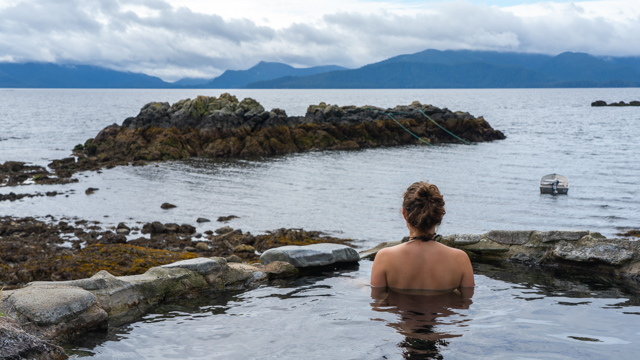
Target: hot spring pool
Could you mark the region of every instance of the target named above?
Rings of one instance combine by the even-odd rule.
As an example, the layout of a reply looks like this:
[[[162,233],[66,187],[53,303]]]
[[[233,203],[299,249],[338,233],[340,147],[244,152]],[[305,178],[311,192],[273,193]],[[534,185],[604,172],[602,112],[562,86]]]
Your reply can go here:
[[[72,358],[119,359],[387,359],[405,358],[410,359],[636,359],[640,346],[640,292],[637,283],[529,268],[512,264],[474,264],[476,279],[475,293],[471,300],[449,297],[437,297],[420,305],[398,305],[397,299],[382,301],[371,298],[368,283],[372,262],[365,259],[359,266],[305,276],[296,280],[243,292],[207,295],[194,299],[179,299],[157,307],[135,323],[113,328],[105,333],[93,333],[66,348]]]

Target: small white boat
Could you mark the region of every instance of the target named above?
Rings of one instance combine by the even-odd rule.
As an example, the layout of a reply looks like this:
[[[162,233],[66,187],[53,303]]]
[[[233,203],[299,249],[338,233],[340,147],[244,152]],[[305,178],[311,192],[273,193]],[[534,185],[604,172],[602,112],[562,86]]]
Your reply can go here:
[[[561,194],[568,194],[569,184],[568,179],[564,176],[557,174],[550,174],[542,177],[540,181],[540,192],[543,194],[554,194],[552,195]]]

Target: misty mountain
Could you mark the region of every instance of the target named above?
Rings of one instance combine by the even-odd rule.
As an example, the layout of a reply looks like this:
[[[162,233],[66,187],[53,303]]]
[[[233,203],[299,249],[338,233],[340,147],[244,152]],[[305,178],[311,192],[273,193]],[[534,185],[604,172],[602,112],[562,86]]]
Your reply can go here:
[[[337,66],[320,66],[308,68],[295,68],[284,63],[262,62],[247,70],[227,70],[219,77],[212,79],[185,78],[173,83],[167,83],[156,77],[138,73],[122,72],[89,65],[60,65],[49,63],[0,63],[0,87],[9,88],[209,88],[223,89],[246,88],[501,88],[582,87],[640,87],[640,57],[598,57],[583,53],[566,52],[555,56],[550,55],[468,50],[456,51],[426,50],[418,53],[397,56],[356,69],[348,69]]]
[[[551,87],[631,87],[640,86],[640,58],[596,57],[588,54],[567,52],[556,56],[538,54],[504,53],[489,51],[449,51],[427,50],[418,53],[398,56],[357,69],[326,73],[303,77],[287,77],[247,84],[247,88],[528,88]]]
[[[287,64],[272,62],[266,62],[262,61],[253,67],[247,70],[228,70],[218,77],[203,85],[204,88],[215,88],[224,89],[243,88],[250,83],[290,76],[300,77],[323,73],[333,71],[345,70],[347,69],[336,65],[323,66],[319,66],[307,68],[295,68]]]
[[[94,66],[84,65],[60,65],[49,63],[0,63],[0,87],[37,88],[164,88],[171,87],[171,84],[167,83],[156,77],[138,73],[122,72]]]
[[[199,86],[207,83],[211,81],[213,79],[209,78],[192,78],[186,77],[188,78],[183,78],[179,80],[172,83],[173,85],[182,87],[186,87]]]

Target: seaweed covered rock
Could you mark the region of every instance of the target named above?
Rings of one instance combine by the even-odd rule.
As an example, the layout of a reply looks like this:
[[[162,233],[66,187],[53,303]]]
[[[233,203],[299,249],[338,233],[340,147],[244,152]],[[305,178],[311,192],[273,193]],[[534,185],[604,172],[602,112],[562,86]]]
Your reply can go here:
[[[331,105],[323,103],[309,107],[305,116],[287,116],[285,110],[275,109],[267,111],[254,99],[246,98],[241,101],[229,94],[222,94],[219,98],[203,96],[179,101],[173,104],[155,102],[145,105],[137,116],[126,119],[121,126],[114,124],[104,129],[94,138],[76,147],[75,153],[79,158],[75,164],[51,163],[51,168],[68,170],[93,169],[132,163],[142,164],[148,161],[179,159],[198,156],[217,158],[266,156],[317,150],[336,150],[419,144],[419,140],[406,131],[403,127],[431,143],[456,143],[460,141],[450,133],[470,142],[491,141],[505,138],[501,132],[492,128],[481,116],[477,118],[463,112],[456,112],[414,102],[410,105],[386,109],[369,106],[360,107]]]
[[[7,161],[0,165],[0,186],[13,186],[22,185],[29,181],[31,181],[36,184],[63,184],[75,182],[79,180],[71,178],[71,173],[66,171],[61,166],[60,170],[57,170],[55,175],[51,173],[41,166],[33,165],[28,165],[23,162],[11,161]],[[70,160],[64,159],[62,160],[55,160],[59,162],[68,161]],[[75,161],[74,158],[68,158],[72,161]]]
[[[602,100],[598,100],[591,103],[592,108],[593,107],[602,107],[606,106],[615,107],[636,106],[640,106],[640,101],[631,101],[627,103],[623,101],[608,103]]]
[[[321,232],[298,229],[280,229],[257,235],[228,227],[221,228],[204,236],[195,234],[195,228],[188,224],[152,222],[143,225],[141,232],[150,236],[128,240],[119,230],[132,228],[123,223],[118,224],[115,233],[83,220],[78,220],[74,224],[64,221],[50,223],[32,218],[0,217],[0,287],[14,288],[33,281],[63,281],[85,278],[104,270],[116,276],[122,276],[140,274],[153,267],[198,257],[233,257],[243,262],[254,263],[259,262],[259,254],[271,248],[289,245],[305,245],[321,243],[350,244],[350,240],[331,237]],[[67,240],[70,234],[76,235],[76,240]]]

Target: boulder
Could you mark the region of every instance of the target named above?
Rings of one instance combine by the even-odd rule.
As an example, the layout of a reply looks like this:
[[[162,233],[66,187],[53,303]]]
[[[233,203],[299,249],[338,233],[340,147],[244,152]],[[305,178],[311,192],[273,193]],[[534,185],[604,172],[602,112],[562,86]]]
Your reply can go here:
[[[302,246],[285,246],[268,250],[263,253],[260,258],[260,262],[266,265],[274,261],[284,261],[289,263],[297,268],[301,268],[330,265],[340,263],[358,262],[360,257],[356,250],[346,245],[325,243],[323,244],[317,244]]]
[[[215,233],[219,235],[223,235],[231,232],[235,230],[234,229],[230,227],[226,226],[224,227],[222,227],[215,230]]]
[[[89,315],[91,323],[85,325],[88,327],[94,327],[107,321],[107,313],[98,306],[96,295],[88,291],[77,287],[53,284],[49,285],[41,284],[34,286],[30,286],[14,291],[5,301],[20,314],[24,316],[29,320],[39,325],[50,325],[64,323],[84,315]]]
[[[265,266],[265,270],[271,279],[278,278],[293,277],[298,274],[298,269],[290,263],[282,261],[274,261]]]

